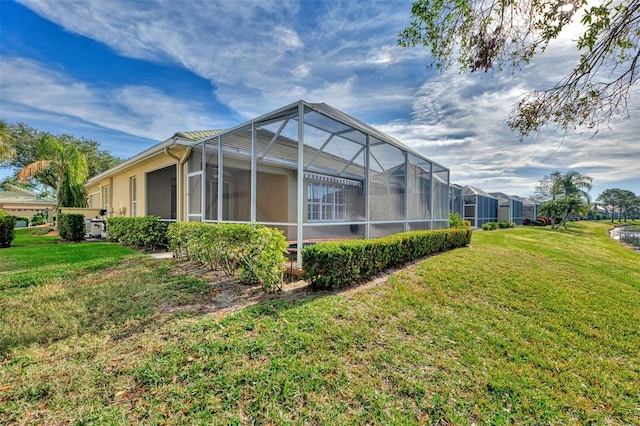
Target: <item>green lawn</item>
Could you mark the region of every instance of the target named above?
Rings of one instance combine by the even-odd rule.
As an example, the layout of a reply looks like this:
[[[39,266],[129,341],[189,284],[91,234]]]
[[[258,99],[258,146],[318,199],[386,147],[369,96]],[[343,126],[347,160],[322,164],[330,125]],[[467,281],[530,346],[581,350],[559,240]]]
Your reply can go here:
[[[72,279],[65,276],[40,285],[0,287],[0,340],[11,327],[1,324],[24,321],[44,310],[37,327],[57,322],[60,336],[31,338],[26,325],[4,344],[4,357],[0,362],[0,423],[89,424],[442,424],[640,424],[640,255],[607,237],[608,223],[577,222],[560,231],[533,227],[475,232],[471,246],[430,257],[397,273],[384,285],[364,291],[295,302],[273,301],[221,318],[214,315],[198,315],[184,311],[160,315],[158,306],[168,303],[186,303],[204,288],[195,280],[169,274],[171,261],[158,261],[130,252],[105,269],[88,269]],[[0,276],[10,266],[0,262]],[[120,299],[123,309],[110,303]],[[131,308],[140,301],[143,311]],[[7,252],[0,251],[3,263]]]

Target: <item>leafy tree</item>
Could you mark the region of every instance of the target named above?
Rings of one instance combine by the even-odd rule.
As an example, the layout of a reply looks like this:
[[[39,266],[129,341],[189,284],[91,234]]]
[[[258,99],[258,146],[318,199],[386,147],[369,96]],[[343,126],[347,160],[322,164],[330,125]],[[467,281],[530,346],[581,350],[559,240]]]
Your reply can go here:
[[[55,179],[52,188],[55,192],[58,207],[86,207],[84,187],[88,174],[88,165],[85,157],[75,145],[64,143],[49,135],[44,135],[40,142],[40,159],[24,167],[17,175],[17,181],[23,182],[43,176],[47,177],[47,183],[50,176]]]
[[[587,191],[591,189],[592,178],[581,174],[576,171],[570,171],[563,175],[560,171],[556,171],[544,177],[537,186],[534,194],[532,198],[542,203],[540,212],[547,215],[551,218],[552,225],[552,229],[556,229],[562,226],[566,226],[566,222],[571,214],[586,212],[590,205],[590,197]],[[556,224],[557,217],[561,220]]]
[[[5,121],[0,119],[0,161],[6,161],[10,160],[15,156],[15,152],[11,145],[9,144],[8,139],[8,127]]]
[[[607,189],[600,194],[596,200],[596,202],[607,210],[611,210],[611,221],[613,224],[614,218],[614,214],[617,207],[619,207],[621,195],[620,192],[621,190],[617,188]]]
[[[33,163],[41,159],[41,141],[45,136],[53,137],[65,145],[73,145],[85,156],[88,168],[87,179],[92,177],[120,163],[121,159],[113,156],[107,151],[99,149],[100,143],[83,138],[79,138],[66,134],[54,136],[49,133],[37,130],[24,123],[17,123],[7,125],[7,141],[16,153],[14,157],[0,162],[0,166],[4,164],[15,169],[14,180],[17,176],[18,172]],[[44,195],[54,195],[46,193],[57,186],[57,179],[52,170],[43,170],[26,184],[33,190]]]
[[[636,208],[637,203],[637,199],[636,195],[632,191],[626,190],[620,190],[621,195],[620,202],[620,212],[622,217],[624,217],[624,221],[626,222],[630,214],[633,214]]]
[[[638,206],[638,197],[632,191],[616,188],[606,189],[597,197],[596,201],[606,209],[611,209],[611,221],[613,224],[616,209],[617,207],[618,215],[618,220],[622,221],[623,216],[626,222],[629,216],[630,215],[634,215],[640,206]]]
[[[634,198],[636,199],[632,201],[631,204],[630,208],[628,212],[630,217],[640,218],[640,195],[639,195]]]
[[[586,0],[531,0],[526,2],[495,0],[416,0],[411,9],[413,21],[399,35],[398,43],[405,47],[421,45],[428,48],[438,69],[445,70],[456,61],[462,71],[514,70],[529,63],[535,55],[545,50],[550,41],[556,38],[576,16],[580,16],[585,29],[582,35],[577,38],[576,45],[581,55],[572,72],[548,90],[537,90],[524,97],[508,119],[508,124],[523,138],[536,133],[546,124],[554,123],[566,131],[578,129],[596,129],[600,123],[626,115],[629,90],[637,82],[640,53],[640,0],[607,0],[591,7]]]

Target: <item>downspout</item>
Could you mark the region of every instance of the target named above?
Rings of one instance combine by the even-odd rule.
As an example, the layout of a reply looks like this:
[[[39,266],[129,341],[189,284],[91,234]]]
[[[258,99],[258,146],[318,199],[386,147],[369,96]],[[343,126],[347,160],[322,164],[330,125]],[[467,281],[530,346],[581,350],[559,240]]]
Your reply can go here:
[[[177,221],[185,221],[186,213],[183,208],[186,197],[185,191],[186,185],[184,184],[183,171],[183,167],[190,155],[192,148],[188,146],[182,156],[179,157],[171,152],[169,147],[165,147],[164,150],[165,154],[171,158],[175,159],[177,161],[176,190]]]

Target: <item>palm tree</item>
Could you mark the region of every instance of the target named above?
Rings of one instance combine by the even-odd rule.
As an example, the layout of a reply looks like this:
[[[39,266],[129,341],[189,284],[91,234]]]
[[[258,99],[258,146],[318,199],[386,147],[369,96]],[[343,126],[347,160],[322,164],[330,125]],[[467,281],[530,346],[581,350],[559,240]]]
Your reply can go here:
[[[590,204],[590,197],[588,192],[592,187],[591,183],[593,178],[583,175],[576,171],[569,171],[564,175],[560,175],[554,183],[553,188],[554,195],[561,201],[564,210],[562,214],[562,218],[557,227],[564,225],[566,228],[566,222],[570,214],[578,212]]]
[[[39,174],[49,172],[55,178],[50,184],[55,191],[57,202],[57,208],[62,207],[86,207],[86,201],[83,187],[88,175],[88,167],[86,158],[75,146],[63,143],[51,135],[44,135],[40,141],[40,150],[42,159],[29,164],[18,173],[17,180],[24,183]]]

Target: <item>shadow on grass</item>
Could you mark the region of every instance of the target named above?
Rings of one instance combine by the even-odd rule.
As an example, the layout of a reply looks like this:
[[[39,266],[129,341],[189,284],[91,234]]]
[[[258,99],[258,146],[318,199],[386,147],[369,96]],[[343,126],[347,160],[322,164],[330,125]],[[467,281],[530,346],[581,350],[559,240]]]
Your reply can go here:
[[[142,324],[150,324],[160,311],[159,307],[164,304],[178,305],[195,303],[210,288],[207,284],[189,276],[173,276],[168,265],[146,256],[132,255],[130,250],[125,258],[116,256],[102,259],[90,259],[74,269],[68,266],[60,275],[52,276],[50,272],[40,277],[35,272],[13,283],[13,289],[0,289],[0,358],[12,349],[37,344],[47,344],[70,337],[112,330],[135,328]]]
[[[266,293],[260,285],[245,285],[223,274],[189,262],[173,259],[155,259],[145,256],[134,255],[134,257],[91,258],[84,261],[83,265],[70,268],[63,265],[50,270],[34,271],[7,279],[0,286],[0,308],[2,323],[13,325],[7,328],[0,325],[0,358],[14,348],[37,344],[49,344],[69,337],[107,331],[114,340],[125,339],[177,317],[195,317],[209,315],[218,321],[240,310],[255,318],[277,316],[285,310],[298,307],[322,297],[358,292],[386,283],[388,276],[410,265],[423,261],[430,256],[421,258],[399,268],[387,270],[358,284],[334,290],[314,290],[308,283],[301,281],[285,284],[280,292]]]
[[[177,273],[193,276],[200,280],[208,283],[210,287],[209,296],[204,298],[197,304],[178,307],[162,306],[165,312],[177,313],[181,311],[185,314],[189,313],[194,316],[207,314],[222,319],[231,313],[243,310],[256,317],[265,316],[277,316],[281,311],[292,308],[296,308],[317,299],[329,296],[337,296],[360,292],[385,284],[390,276],[408,267],[445,252],[441,252],[425,256],[395,268],[391,268],[358,283],[336,289],[324,289],[320,290],[312,288],[310,284],[302,280],[285,284],[281,291],[266,293],[260,285],[246,285],[219,272],[209,270],[205,267],[185,260],[173,260],[173,267]],[[454,250],[459,250],[467,247],[461,247]]]

